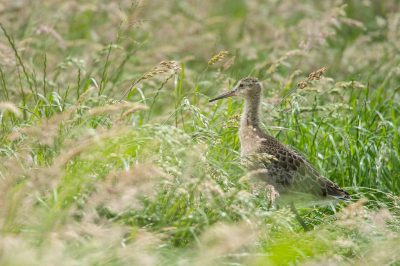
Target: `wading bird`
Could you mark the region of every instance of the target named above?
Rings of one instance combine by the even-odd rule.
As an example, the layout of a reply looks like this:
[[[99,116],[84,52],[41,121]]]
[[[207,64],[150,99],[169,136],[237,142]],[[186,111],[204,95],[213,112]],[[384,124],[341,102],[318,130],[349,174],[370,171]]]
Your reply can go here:
[[[283,144],[273,137],[263,132],[259,126],[260,120],[260,106],[262,99],[262,86],[258,79],[251,77],[246,77],[239,81],[237,85],[231,90],[209,101],[210,102],[234,96],[239,97],[244,99],[244,110],[241,117],[240,132],[241,152],[242,160],[244,159],[249,170],[254,170],[265,169],[256,175],[258,179],[274,186],[279,193],[281,201],[289,203],[297,219],[306,231],[310,230],[298,214],[292,202],[303,201],[309,202],[334,199],[345,200],[350,200],[350,195],[330,180],[319,173],[309,160],[304,157],[301,153]]]

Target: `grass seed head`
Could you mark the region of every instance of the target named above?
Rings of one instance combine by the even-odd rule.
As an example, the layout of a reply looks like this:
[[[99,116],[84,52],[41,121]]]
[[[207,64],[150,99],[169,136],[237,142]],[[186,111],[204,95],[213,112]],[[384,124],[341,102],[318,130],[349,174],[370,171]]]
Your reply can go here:
[[[310,81],[316,80],[320,80],[322,76],[326,70],[326,68],[321,68],[323,69],[320,69],[311,73],[308,78],[307,80]]]
[[[168,73],[172,70],[175,74],[180,72],[183,69],[174,61],[162,61],[156,66],[148,72],[141,78],[143,79],[147,79],[159,74]]]
[[[92,116],[102,115],[103,114],[116,112],[121,111],[124,109],[130,108],[130,110],[134,110],[134,112],[140,110],[144,110],[148,108],[145,105],[138,103],[125,102],[121,103],[117,102],[117,104],[113,105],[107,105],[102,107],[98,107],[90,110],[87,114],[87,115]]]
[[[300,82],[296,85],[300,88],[298,89],[303,89],[307,87],[308,87],[308,85],[306,81],[302,81]]]
[[[44,25],[38,25],[34,30],[35,34],[38,35],[50,35],[54,37],[59,43],[59,45],[61,48],[61,49],[65,51],[66,49],[66,43],[64,39],[61,36],[54,28]]]
[[[308,81],[309,82],[316,80],[320,80],[322,76],[326,70],[326,68],[322,68],[320,69],[315,71],[311,73],[307,79],[302,81],[297,84],[297,88],[302,89],[309,87]]]
[[[223,66],[223,69],[224,71],[228,69],[234,64],[236,57],[237,56],[234,56],[227,61],[226,62]]]
[[[217,55],[216,55],[210,59],[210,61],[208,63],[209,66],[214,65],[216,62],[221,61],[230,53],[227,51],[222,51]]]
[[[16,116],[20,116],[21,114],[21,113],[17,106],[14,104],[10,102],[1,102],[0,105],[0,110],[8,110],[15,114]]]

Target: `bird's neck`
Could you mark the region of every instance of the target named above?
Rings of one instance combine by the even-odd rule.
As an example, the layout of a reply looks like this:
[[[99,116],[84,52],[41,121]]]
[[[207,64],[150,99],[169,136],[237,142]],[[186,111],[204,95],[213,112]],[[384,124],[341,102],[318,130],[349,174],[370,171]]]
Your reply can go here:
[[[259,122],[260,108],[261,97],[255,97],[251,99],[245,99],[244,108],[244,110],[241,117],[241,127],[248,127],[250,126],[254,128],[259,126]]]

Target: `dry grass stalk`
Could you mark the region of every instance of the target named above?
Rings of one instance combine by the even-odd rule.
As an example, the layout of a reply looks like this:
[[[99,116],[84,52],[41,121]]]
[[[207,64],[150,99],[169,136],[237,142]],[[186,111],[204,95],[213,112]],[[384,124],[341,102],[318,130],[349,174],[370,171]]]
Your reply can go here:
[[[219,196],[223,196],[224,194],[224,193],[221,188],[217,183],[209,181],[210,182],[205,182],[200,184],[201,188],[198,188],[204,196],[212,200],[216,197]]]
[[[260,181],[259,182],[253,183],[250,184],[250,187],[252,194],[257,196],[258,195],[263,194],[266,198],[267,199],[269,204],[272,205],[272,204],[279,195],[279,192],[274,189],[276,188],[272,185],[268,185],[266,182]]]
[[[218,78],[217,78],[215,82],[218,83],[223,79],[228,76],[225,74],[220,75]]]
[[[381,230],[385,230],[386,228],[386,220],[392,221],[393,219],[393,217],[390,212],[386,209],[380,209],[380,210],[371,214],[371,219],[372,223],[376,226]]]
[[[0,61],[3,66],[12,67],[16,67],[17,65],[17,61],[15,60],[15,56],[14,52],[9,46],[2,43],[0,43]],[[17,47],[17,51],[20,52],[24,51],[26,49],[23,47]],[[29,66],[29,65],[25,67],[28,68],[30,72],[31,70]],[[20,66],[18,66],[20,69],[22,72],[22,67]],[[21,45],[21,44],[22,43],[18,44]]]
[[[299,55],[305,55],[305,52],[300,50],[292,50],[288,52],[284,55],[284,56],[275,61],[266,72],[267,75],[274,73],[279,66],[281,65],[285,65],[289,64],[284,60],[290,59],[292,57]],[[264,63],[260,68],[264,68],[267,63]]]
[[[249,179],[252,175],[256,175],[264,173],[267,173],[267,169],[257,169],[259,170],[254,170],[249,172],[244,176],[239,179],[238,183],[243,182],[249,180]]]
[[[165,173],[162,169],[155,167],[150,164],[146,164],[142,165],[138,165],[134,168],[116,173],[112,172],[105,177],[105,181],[96,185],[96,190],[100,193],[96,193],[92,196],[90,205],[94,208],[102,205],[106,205],[114,211],[120,212],[127,208],[131,208],[136,198],[142,195],[151,196],[151,191],[156,188],[158,183],[164,179],[171,181],[173,178],[169,175]]]
[[[226,62],[223,66],[223,69],[224,71],[228,69],[233,65],[236,58],[236,56],[234,56],[227,61]]]
[[[61,48],[61,49],[65,51],[66,49],[66,43],[64,39],[52,28],[48,26],[44,25],[38,25],[34,31],[36,35],[50,35],[52,36],[58,41]]]
[[[320,46],[324,46],[328,45],[327,38],[336,34],[334,31],[329,30],[328,25],[332,25],[338,29],[340,29],[339,16],[345,16],[345,12],[344,10],[348,4],[343,4],[342,6],[328,10],[327,11],[324,16],[325,18],[320,21],[308,22],[304,27],[304,32],[303,36],[307,39],[300,42],[299,47],[306,51],[311,51]]]
[[[348,206],[340,213],[337,214],[338,217],[342,219],[353,219],[358,216],[361,217],[359,216],[363,217],[366,216],[365,212],[363,209],[364,204],[369,200],[365,198],[362,198],[355,203]]]
[[[54,165],[58,168],[61,168],[64,164],[68,163],[71,159],[80,154],[97,143],[105,139],[112,138],[118,135],[119,134],[124,134],[125,132],[129,132],[129,130],[125,128],[118,128],[118,129],[107,131],[104,133],[99,134],[96,136],[83,143],[74,149],[67,152],[64,152],[59,156]]]
[[[129,89],[123,94],[119,101],[123,101],[121,100],[131,91],[133,87],[143,79],[147,79],[152,77],[157,74],[167,73],[171,71],[172,69],[175,74],[181,71],[183,69],[174,61],[163,61],[158,65],[154,67],[154,68],[147,72],[133,83]]]
[[[93,116],[105,114],[115,112],[122,111],[123,109],[130,108],[130,110],[138,111],[139,110],[144,110],[149,109],[145,105],[138,103],[125,102],[123,103],[119,103],[115,105],[108,105],[92,109],[86,114],[89,116]]]
[[[123,114],[120,118],[113,122],[115,123],[119,121],[124,121],[127,117],[128,116],[131,114],[136,112],[140,110],[147,110],[148,108],[148,107],[142,104],[136,104],[138,105],[134,106]]]
[[[78,100],[75,104],[76,108],[77,107],[82,103],[84,99],[89,93],[95,89],[97,88],[93,87],[90,87],[87,91],[82,94],[81,95]]]
[[[354,81],[351,81],[347,82],[339,82],[335,84],[335,87],[340,87],[345,88],[354,87],[360,89],[365,89],[367,86],[364,85],[359,83],[360,82]]]
[[[55,115],[50,119],[43,121],[38,127],[28,126],[24,127],[19,130],[14,132],[8,136],[8,140],[13,141],[17,140],[22,134],[33,135],[43,144],[48,145],[52,145],[54,137],[58,136],[59,123],[64,120],[70,117],[78,108],[88,94],[96,88],[91,86],[87,91],[83,93],[73,107],[59,114]]]
[[[172,70],[175,73],[177,73],[181,71],[183,69],[174,61],[162,61],[156,66],[144,75],[141,79],[147,79],[152,77],[155,75],[159,74],[168,73]]]
[[[20,116],[21,114],[21,113],[17,106],[14,104],[10,102],[0,102],[0,110],[8,110],[15,114],[16,116]]]
[[[216,55],[210,59],[210,61],[208,63],[209,66],[214,65],[216,62],[221,61],[230,53],[227,51],[222,51],[217,55]]]
[[[212,228],[208,230],[201,236],[200,241],[203,247],[202,253],[203,253],[202,259],[198,261],[198,265],[218,265],[215,260],[234,252],[238,251],[245,246],[254,244],[257,238],[255,231],[247,222],[241,222],[233,226],[221,224]]]
[[[362,22],[352,19],[344,17],[343,17],[339,19],[341,20],[339,21],[343,22],[343,23],[348,25],[357,27],[365,31],[367,30],[367,29]]]

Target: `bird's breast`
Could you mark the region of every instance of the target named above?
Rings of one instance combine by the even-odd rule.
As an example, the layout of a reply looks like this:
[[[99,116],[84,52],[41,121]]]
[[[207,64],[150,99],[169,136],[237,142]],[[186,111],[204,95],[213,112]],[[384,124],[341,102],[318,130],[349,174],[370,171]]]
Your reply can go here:
[[[250,126],[246,127],[241,127],[240,131],[241,151],[241,156],[244,157],[253,154],[257,152],[261,146],[262,142],[264,139],[260,137],[259,136],[256,129]]]

